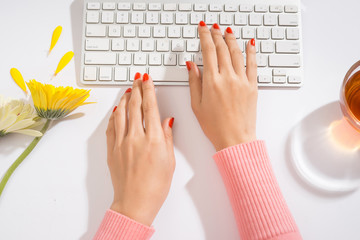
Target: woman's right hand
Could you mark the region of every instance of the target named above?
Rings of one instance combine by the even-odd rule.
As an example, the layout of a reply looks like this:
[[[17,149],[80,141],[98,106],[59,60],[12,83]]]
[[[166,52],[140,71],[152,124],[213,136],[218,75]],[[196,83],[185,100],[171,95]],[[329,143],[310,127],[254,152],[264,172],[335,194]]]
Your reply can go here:
[[[255,41],[254,38],[246,44],[246,70],[244,64],[244,58],[230,27],[225,32],[225,41],[223,38],[222,33],[218,25],[214,24],[210,31],[204,22],[200,22],[198,28],[203,58],[203,72],[202,76],[196,64],[192,62],[187,62],[187,66],[189,71],[189,80],[192,108],[205,134],[212,143],[217,151],[242,143],[256,140],[256,116],[257,94],[257,71]]]

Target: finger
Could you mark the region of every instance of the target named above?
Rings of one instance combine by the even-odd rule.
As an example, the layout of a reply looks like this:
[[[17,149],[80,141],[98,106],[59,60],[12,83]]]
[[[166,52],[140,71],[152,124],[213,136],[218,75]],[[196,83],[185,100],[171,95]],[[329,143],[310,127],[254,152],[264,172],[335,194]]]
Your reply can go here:
[[[109,120],[106,132],[107,142],[107,149],[108,155],[113,151],[115,143],[116,135],[114,123],[114,112],[116,111],[117,107],[118,106],[115,106],[111,115],[109,119]]]
[[[256,54],[255,41],[254,39],[250,39],[252,40],[248,41],[246,49],[246,74],[248,78],[249,82],[251,82],[255,84],[257,84],[257,69]]]
[[[167,118],[163,121],[162,126],[164,133],[165,140],[168,147],[169,148],[173,149],[173,134],[172,130],[174,122],[174,118]]]
[[[197,107],[200,104],[202,96],[202,85],[201,74],[196,64],[190,61],[187,61],[186,64],[189,74],[189,83],[191,100],[191,104],[193,109]]]
[[[130,88],[126,90],[124,94],[121,98],[117,107],[113,114],[114,116],[114,122],[116,137],[116,141],[119,145],[123,140],[124,138],[127,134],[127,128],[128,123],[127,110],[128,103],[131,95],[131,88]]]
[[[200,40],[201,49],[203,57],[203,66],[204,72],[213,73],[218,72],[218,64],[216,54],[216,49],[209,30],[205,23],[202,21],[199,22],[198,28]]]
[[[241,50],[240,49],[234,34],[232,30],[229,26],[226,30],[225,35],[225,41],[228,47],[231,58],[233,68],[236,74],[240,76],[245,76],[244,56],[243,55]]]
[[[218,64],[219,72],[232,72],[234,71],[232,67],[231,59],[230,55],[229,50],[222,36],[222,33],[218,24],[216,22],[212,27],[211,31],[211,35],[216,48],[217,60]]]
[[[161,130],[161,123],[160,118],[155,91],[154,85],[151,77],[146,73],[143,76],[142,90],[143,94],[143,100],[142,107],[144,115],[145,124],[145,128],[146,134],[150,134],[148,135],[159,133]]]
[[[131,93],[131,97],[130,97],[128,109],[129,109],[128,128],[128,134],[133,134],[144,133],[143,123],[142,110],[142,85],[141,74],[136,72],[135,76]]]

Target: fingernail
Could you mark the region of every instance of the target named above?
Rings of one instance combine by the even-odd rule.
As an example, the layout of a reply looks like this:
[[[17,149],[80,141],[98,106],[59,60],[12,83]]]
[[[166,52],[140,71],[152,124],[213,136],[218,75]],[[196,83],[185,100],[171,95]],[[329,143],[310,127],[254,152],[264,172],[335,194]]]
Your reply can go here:
[[[200,26],[204,27],[202,26],[206,26],[206,25],[204,21],[200,21],[199,25],[200,23]]]
[[[113,112],[115,112],[117,108],[117,106],[115,106],[113,110]]]
[[[227,29],[226,27],[226,32],[230,34],[234,33],[233,32],[231,28],[229,26]]]
[[[130,88],[129,88],[124,92],[126,93],[130,93],[132,89]]]
[[[149,76],[146,72],[143,76],[143,82],[145,82],[145,81],[149,80]]]
[[[214,25],[213,23],[213,28],[218,29],[219,31],[220,28],[218,24],[216,22]]]
[[[255,46],[255,39],[253,39],[255,38],[251,39],[250,43],[251,43],[252,46]]]
[[[173,127],[174,119],[175,118],[171,118],[169,121],[169,127],[172,128]]]
[[[140,79],[141,75],[138,71],[135,75],[134,80]]]
[[[190,61],[186,61],[186,65],[189,72],[191,69],[191,65]]]

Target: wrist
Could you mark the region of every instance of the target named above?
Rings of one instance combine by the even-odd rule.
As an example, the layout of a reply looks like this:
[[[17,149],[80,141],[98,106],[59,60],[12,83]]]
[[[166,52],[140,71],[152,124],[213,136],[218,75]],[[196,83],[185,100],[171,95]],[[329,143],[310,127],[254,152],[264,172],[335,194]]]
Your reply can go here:
[[[213,144],[217,152],[226,148],[234,146],[241,144],[247,143],[249,142],[256,141],[256,139],[257,139],[255,135],[248,135],[250,136],[245,136],[234,138],[228,138],[226,139]]]
[[[141,209],[135,208],[126,207],[122,206],[122,204],[118,202],[113,202],[110,208],[110,209],[123,215],[127,217],[132,219],[137,222],[150,227],[155,217],[145,211],[141,211]]]

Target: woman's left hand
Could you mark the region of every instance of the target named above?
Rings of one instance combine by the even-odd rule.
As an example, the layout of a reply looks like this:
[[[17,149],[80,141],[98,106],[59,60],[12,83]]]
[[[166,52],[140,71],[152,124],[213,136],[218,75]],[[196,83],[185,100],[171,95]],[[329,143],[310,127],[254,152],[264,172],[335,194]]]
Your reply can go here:
[[[154,87],[152,80],[146,73],[142,76],[137,72],[132,89],[128,89],[121,99],[118,106],[114,110],[109,120],[107,132],[107,141],[108,163],[111,175],[114,191],[114,200],[111,206],[111,209],[120,213],[143,224],[150,226],[156,216],[167,196],[169,191],[175,167],[175,160],[173,148],[172,131],[173,118],[166,118],[161,125]]]

